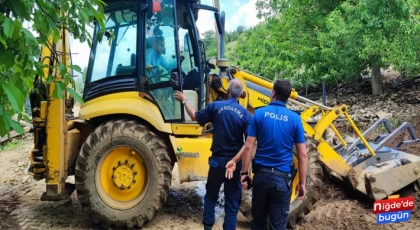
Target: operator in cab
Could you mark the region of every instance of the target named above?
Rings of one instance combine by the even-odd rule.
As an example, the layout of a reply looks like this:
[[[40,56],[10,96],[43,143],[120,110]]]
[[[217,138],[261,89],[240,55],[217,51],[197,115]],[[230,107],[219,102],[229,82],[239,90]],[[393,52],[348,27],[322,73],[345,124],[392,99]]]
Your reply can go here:
[[[156,35],[151,38],[152,39],[151,44],[152,47],[147,49],[146,52],[146,72],[149,77],[150,77],[149,82],[154,83],[159,82],[159,76],[162,75],[163,70],[158,67],[162,66],[169,74],[175,65],[176,64],[170,63],[169,63],[165,60],[163,56],[165,48],[165,41],[164,37],[159,35]]]
[[[214,128],[212,145],[211,147],[212,155],[209,159],[209,169],[206,186],[206,193],[204,199],[204,212],[202,222],[205,230],[212,229],[215,222],[215,208],[219,195],[220,186],[224,183],[225,206],[225,214],[223,227],[225,230],[236,229],[237,217],[241,200],[242,188],[239,171],[233,173],[231,178],[225,178],[225,167],[228,161],[234,157],[242,147],[247,135],[247,128],[251,118],[250,112],[237,102],[242,94],[243,86],[240,80],[235,79],[229,82],[228,93],[228,99],[224,101],[216,101],[211,103],[203,110],[196,112],[182,93],[177,91],[175,93],[175,99],[183,103],[191,119],[198,122],[202,126],[210,122],[212,123]]]
[[[226,165],[226,173],[228,176],[237,171],[235,168],[240,159],[242,159],[242,164],[241,179],[244,190],[249,186],[248,182],[252,182],[253,189],[252,194],[252,230],[266,229],[268,218],[270,222],[270,229],[281,230],[286,229],[292,190],[291,183],[294,172],[293,161],[293,145],[295,145],[298,153],[299,182],[296,189],[298,190],[298,199],[303,199],[305,195],[306,177],[308,160],[307,157],[303,126],[299,115],[286,107],[286,103],[291,93],[292,88],[288,80],[278,80],[274,82],[271,98],[271,102],[266,106],[255,111],[248,129],[248,136],[245,144],[238,154]],[[254,174],[253,181],[249,177],[248,172],[252,151],[256,142],[258,143],[252,166]]]

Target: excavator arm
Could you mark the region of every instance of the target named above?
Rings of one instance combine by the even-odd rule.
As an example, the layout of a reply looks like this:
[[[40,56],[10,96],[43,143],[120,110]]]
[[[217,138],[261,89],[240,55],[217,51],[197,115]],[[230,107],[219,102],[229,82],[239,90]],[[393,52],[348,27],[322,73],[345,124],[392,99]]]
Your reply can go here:
[[[69,169],[74,168],[75,157],[78,153],[80,145],[81,132],[73,127],[75,127],[73,112],[74,99],[66,93],[61,87],[57,86],[57,82],[61,81],[60,86],[65,85],[65,79],[60,73],[59,69],[53,67],[61,64],[66,67],[66,71],[70,71],[71,60],[70,55],[70,38],[69,33],[66,29],[62,29],[60,38],[55,44],[50,37],[47,43],[43,46],[40,59],[46,65],[50,67],[44,67],[44,76],[36,76],[34,87],[30,94],[31,100],[31,107],[33,116],[34,136],[34,146],[30,154],[30,166],[27,172],[37,180],[45,179],[46,183],[46,192],[42,195],[41,200],[61,200],[67,198],[74,190],[74,184],[65,183],[69,176],[75,173]],[[61,93],[64,93],[64,100],[53,95]],[[61,89],[63,92],[54,92]]]

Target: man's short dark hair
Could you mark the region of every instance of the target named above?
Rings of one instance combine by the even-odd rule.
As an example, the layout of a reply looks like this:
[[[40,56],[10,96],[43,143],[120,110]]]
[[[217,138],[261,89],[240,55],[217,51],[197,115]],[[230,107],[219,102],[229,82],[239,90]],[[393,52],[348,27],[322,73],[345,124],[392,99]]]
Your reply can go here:
[[[273,89],[275,93],[276,99],[276,100],[281,101],[286,103],[291,93],[292,89],[290,82],[287,80],[281,79],[277,79],[274,83]]]

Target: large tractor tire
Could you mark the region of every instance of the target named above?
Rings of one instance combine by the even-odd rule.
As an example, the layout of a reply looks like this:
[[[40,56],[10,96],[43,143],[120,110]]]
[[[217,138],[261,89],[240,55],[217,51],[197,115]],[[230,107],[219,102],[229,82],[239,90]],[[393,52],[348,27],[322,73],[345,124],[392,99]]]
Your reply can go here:
[[[78,198],[84,210],[88,212],[93,222],[107,229],[111,228],[140,227],[152,219],[167,199],[172,175],[171,161],[166,147],[163,140],[148,127],[135,121],[127,120],[114,120],[105,123],[96,128],[83,145],[78,156],[76,166],[76,186]]]
[[[306,181],[306,195],[304,199],[300,200],[296,199],[296,187],[298,183],[299,179],[299,174],[297,173],[293,181],[291,201],[289,212],[288,221],[288,227],[294,227],[299,220],[302,216],[307,214],[313,209],[313,205],[318,201],[320,197],[320,193],[323,183],[323,171],[320,159],[315,145],[310,138],[306,136],[306,141],[308,160],[308,167]],[[242,199],[241,203],[240,210],[244,216],[250,220],[252,220],[252,189],[248,191],[243,189],[242,195]],[[293,151],[294,155],[294,163],[296,168],[298,168],[297,152],[296,152],[295,147]]]

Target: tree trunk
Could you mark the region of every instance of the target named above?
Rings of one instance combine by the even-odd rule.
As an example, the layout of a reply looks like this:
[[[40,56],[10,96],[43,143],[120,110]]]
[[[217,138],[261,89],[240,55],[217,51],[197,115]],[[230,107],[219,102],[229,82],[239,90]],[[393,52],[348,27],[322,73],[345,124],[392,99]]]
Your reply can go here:
[[[372,67],[371,79],[372,89],[372,94],[375,95],[381,95],[383,92],[382,88],[380,70],[380,66],[375,64]]]

